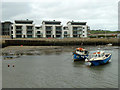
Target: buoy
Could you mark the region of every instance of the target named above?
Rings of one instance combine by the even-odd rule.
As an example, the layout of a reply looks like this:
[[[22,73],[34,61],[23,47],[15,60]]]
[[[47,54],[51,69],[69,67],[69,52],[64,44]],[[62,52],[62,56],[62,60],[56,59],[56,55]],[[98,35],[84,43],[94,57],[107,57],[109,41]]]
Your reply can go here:
[[[9,67],[10,67],[9,63],[8,66]]]
[[[14,68],[14,65],[13,66]]]
[[[21,47],[23,46],[22,44]]]

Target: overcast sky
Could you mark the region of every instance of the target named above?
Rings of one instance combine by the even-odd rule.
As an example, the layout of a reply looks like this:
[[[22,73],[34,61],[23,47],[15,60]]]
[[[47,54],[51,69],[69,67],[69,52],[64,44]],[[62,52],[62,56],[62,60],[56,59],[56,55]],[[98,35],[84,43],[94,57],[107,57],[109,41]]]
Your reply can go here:
[[[120,0],[32,0],[34,1],[30,0],[29,1],[28,3],[27,0],[19,0],[19,2],[15,2],[14,0],[3,0],[2,3],[2,21],[8,20],[12,21],[17,20],[22,20],[27,19],[34,20],[34,23],[37,25],[41,25],[41,22],[44,20],[57,20],[61,21],[63,25],[67,25],[65,24],[69,21],[75,20],[73,21],[82,21],[87,22],[87,25],[89,25],[91,29],[105,29],[114,30],[118,30],[118,1]]]

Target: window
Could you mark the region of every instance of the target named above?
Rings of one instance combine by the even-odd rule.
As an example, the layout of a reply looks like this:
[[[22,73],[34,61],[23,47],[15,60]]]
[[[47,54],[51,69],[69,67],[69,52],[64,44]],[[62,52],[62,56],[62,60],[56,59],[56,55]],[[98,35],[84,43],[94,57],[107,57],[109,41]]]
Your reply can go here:
[[[77,35],[73,35],[73,37],[77,37]]]
[[[47,38],[51,38],[51,35],[46,35]]]
[[[32,29],[34,27],[32,26],[27,26],[27,29]]]
[[[36,29],[40,29],[40,27],[35,27]]]
[[[27,35],[28,38],[32,38],[32,35]]]
[[[16,29],[22,29],[22,26],[16,26]]]
[[[41,38],[41,35],[37,35],[38,38]]]
[[[37,34],[40,34],[42,32],[38,31],[37,30]]]
[[[50,26],[46,26],[46,30],[52,30],[52,27]]]
[[[13,34],[13,31],[11,31],[11,34]]]
[[[64,31],[64,34],[67,34],[67,31]]]
[[[73,34],[77,34],[77,31],[73,31]]]
[[[56,39],[58,37],[61,37],[61,35],[56,35]]]
[[[27,31],[27,34],[32,34],[32,31]]]
[[[16,38],[22,38],[22,35],[16,35]]]
[[[22,34],[22,31],[16,31],[16,34]]]
[[[62,30],[62,28],[60,27],[56,27],[56,30]]]
[[[46,31],[46,34],[51,34],[51,31]]]
[[[64,35],[64,37],[67,37],[67,35]]]

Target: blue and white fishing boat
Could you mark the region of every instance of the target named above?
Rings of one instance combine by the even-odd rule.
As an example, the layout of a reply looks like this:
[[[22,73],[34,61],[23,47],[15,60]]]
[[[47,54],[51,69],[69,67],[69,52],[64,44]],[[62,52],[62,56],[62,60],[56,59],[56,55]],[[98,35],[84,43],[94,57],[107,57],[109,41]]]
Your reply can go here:
[[[90,66],[97,66],[103,64],[105,64],[112,61],[110,60],[112,55],[110,53],[106,53],[103,51],[99,51],[94,53],[86,59],[85,60],[86,64]]]
[[[75,52],[73,52],[73,59],[74,61],[85,60],[88,56],[88,51],[86,49],[80,48],[76,48]]]

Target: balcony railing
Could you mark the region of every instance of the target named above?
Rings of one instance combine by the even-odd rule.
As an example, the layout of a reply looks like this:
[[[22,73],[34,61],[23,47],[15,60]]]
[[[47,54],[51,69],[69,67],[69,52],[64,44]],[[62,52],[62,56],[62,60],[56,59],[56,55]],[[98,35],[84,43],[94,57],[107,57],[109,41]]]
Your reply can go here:
[[[56,33],[56,35],[61,34],[62,34],[61,31],[60,33]]]
[[[46,35],[51,35],[53,33],[46,33]]]
[[[16,33],[16,35],[21,35],[23,33]]]
[[[16,31],[22,31],[22,29],[16,29]]]
[[[35,33],[38,35],[42,35],[42,33]]]
[[[27,31],[33,31],[33,29],[27,29]]]
[[[32,35],[34,33],[27,33],[28,35]]]

